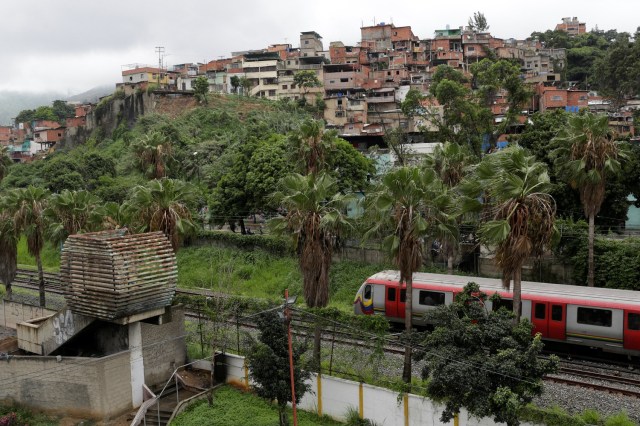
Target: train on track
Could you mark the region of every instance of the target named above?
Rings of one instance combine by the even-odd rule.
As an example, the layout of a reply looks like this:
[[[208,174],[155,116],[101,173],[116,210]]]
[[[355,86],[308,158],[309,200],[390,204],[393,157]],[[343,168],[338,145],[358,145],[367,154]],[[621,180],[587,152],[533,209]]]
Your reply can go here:
[[[522,318],[527,318],[534,326],[533,333],[541,333],[544,340],[598,348],[606,352],[640,356],[640,292],[626,290],[531,282],[522,281]],[[438,306],[452,303],[456,295],[471,281],[477,283],[482,291],[490,296],[497,292],[501,297],[498,305],[513,309],[513,294],[503,288],[501,280],[484,278],[424,273],[415,273],[413,277],[413,323],[418,326],[426,326],[424,314]],[[382,271],[368,278],[358,290],[354,303],[355,314],[384,315],[389,321],[405,323],[406,287],[399,285],[399,271]],[[500,308],[487,299],[485,306],[488,310]]]

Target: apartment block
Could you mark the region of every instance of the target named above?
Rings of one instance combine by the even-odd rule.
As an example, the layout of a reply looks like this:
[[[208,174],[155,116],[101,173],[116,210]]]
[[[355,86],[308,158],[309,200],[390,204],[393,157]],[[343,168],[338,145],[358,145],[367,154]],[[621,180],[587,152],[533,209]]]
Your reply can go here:
[[[561,23],[557,24],[555,30],[558,31],[563,31],[568,33],[569,35],[574,36],[581,34],[586,33],[586,23],[580,22],[577,17],[567,17],[563,18]]]

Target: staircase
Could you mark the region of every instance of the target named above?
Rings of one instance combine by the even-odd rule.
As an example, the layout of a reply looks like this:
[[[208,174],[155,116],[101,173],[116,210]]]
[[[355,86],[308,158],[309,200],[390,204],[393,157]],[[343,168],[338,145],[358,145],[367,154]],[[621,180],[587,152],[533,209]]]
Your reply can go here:
[[[65,307],[53,315],[34,319],[16,324],[18,343],[19,348],[32,353],[40,355],[48,355],[57,349],[83,330],[89,325],[95,321],[95,318],[76,313]]]
[[[144,424],[147,426],[166,426],[174,411],[179,402],[178,399],[182,401],[197,394],[197,392],[187,389],[186,389],[181,385],[179,383],[177,388],[174,380],[164,388],[164,392],[162,388],[153,389],[154,394],[158,395],[162,392],[159,402],[159,409],[157,404],[155,404],[148,409],[144,419]]]

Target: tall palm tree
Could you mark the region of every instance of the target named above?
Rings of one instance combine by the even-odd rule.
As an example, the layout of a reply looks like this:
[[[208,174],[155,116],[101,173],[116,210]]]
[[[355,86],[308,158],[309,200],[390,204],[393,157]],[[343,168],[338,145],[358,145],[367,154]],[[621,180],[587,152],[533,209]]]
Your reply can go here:
[[[26,239],[29,254],[35,257],[38,270],[40,301],[40,306],[45,307],[45,286],[41,256],[41,252],[45,242],[44,238],[45,222],[44,212],[48,203],[49,192],[42,188],[30,186],[26,188],[14,189],[7,194],[7,202],[10,209],[13,213],[13,218],[15,226]]]
[[[455,222],[449,214],[452,207],[450,198],[443,184],[432,170],[403,167],[392,171],[385,175],[375,191],[366,197],[364,202],[366,222],[371,224],[366,230],[364,239],[383,235],[383,248],[390,256],[399,269],[400,275],[399,285],[404,285],[406,290],[405,311],[405,327],[408,334],[412,330],[412,283],[413,275],[422,265],[422,256],[424,248],[424,239],[438,231],[439,234],[455,237],[457,233]],[[405,350],[403,380],[408,384],[411,379],[411,343],[406,343]]]
[[[298,254],[299,265],[303,278],[303,294],[306,304],[312,308],[322,308],[327,306],[329,301],[329,274],[334,246],[337,240],[352,228],[352,221],[346,217],[346,206],[353,198],[339,193],[336,179],[321,172],[319,175],[311,174],[305,176],[298,174],[292,174],[285,177],[279,182],[281,190],[273,195],[274,200],[287,212],[284,216],[272,219],[269,223],[270,228],[274,233],[291,235]],[[316,325],[314,352],[313,357],[317,369],[320,365],[320,347],[321,329]]]
[[[447,142],[443,145],[438,145],[432,153],[427,155],[424,160],[424,167],[428,169],[432,169],[447,188],[454,194],[458,186],[469,170],[470,166],[476,162],[476,158],[468,147],[453,143]],[[450,238],[442,238],[443,246],[443,251],[447,257],[447,267],[449,275],[453,273],[453,267],[454,259],[458,246],[458,240]],[[455,218],[459,229],[462,215],[457,213]]]
[[[131,224],[133,212],[129,205],[125,203],[123,204],[119,204],[115,202],[107,202],[97,207],[97,214],[101,217],[102,222],[100,227],[103,229],[118,229],[127,227]]]
[[[160,179],[166,177],[167,173],[167,165],[172,156],[172,146],[170,141],[160,131],[153,131],[136,140],[133,144],[133,149],[138,161],[141,170],[151,179]]]
[[[17,270],[17,246],[19,238],[19,233],[16,227],[12,213],[4,203],[4,199],[0,199],[0,281],[5,284],[6,295],[7,299],[11,300],[12,294],[12,283],[15,278]]]
[[[12,163],[10,156],[9,158],[8,148],[4,146],[0,146],[0,183],[7,176],[9,169]]]
[[[64,190],[60,193],[51,195],[48,205],[44,212],[46,219],[45,235],[50,242],[56,246],[64,243],[68,236],[79,233],[97,230],[101,227],[101,218],[97,210],[100,204],[99,199],[87,191],[83,190],[75,191]]]
[[[531,256],[539,256],[550,244],[555,233],[555,200],[548,194],[552,187],[550,183],[546,164],[536,161],[535,156],[527,154],[523,148],[515,146],[484,157],[464,186],[471,197],[466,206],[484,210],[485,221],[480,228],[480,238],[486,244],[496,247],[496,263],[502,271],[503,286],[509,290],[513,278],[513,311],[518,322],[520,318],[521,286],[521,271],[523,263]],[[481,194],[484,198],[484,204],[477,200]]]
[[[152,180],[144,186],[140,185],[133,188],[130,197],[127,202],[129,212],[132,214],[132,220],[135,230],[142,232],[162,231],[170,241],[174,252],[178,250],[183,237],[195,230],[196,226],[193,221],[189,205],[193,200],[194,195],[193,188],[183,181],[165,178],[160,180]]]
[[[623,146],[614,141],[612,133],[608,125],[608,118],[605,114],[600,116],[590,113],[579,115],[572,115],[555,140],[561,145],[554,153],[557,158],[557,163],[564,178],[570,185],[578,190],[584,213],[588,220],[589,225],[588,238],[588,285],[594,287],[595,281],[594,243],[595,235],[595,217],[599,212],[605,197],[606,182],[609,177],[620,173],[621,169],[619,159],[624,159],[626,155]]]
[[[301,166],[301,170],[303,174],[316,174],[321,171],[325,163],[325,157],[329,150],[332,149],[332,139],[337,135],[333,132],[325,132],[322,121],[318,120],[308,119],[303,122],[299,130],[291,134],[289,138],[292,148],[292,152],[296,160]]]

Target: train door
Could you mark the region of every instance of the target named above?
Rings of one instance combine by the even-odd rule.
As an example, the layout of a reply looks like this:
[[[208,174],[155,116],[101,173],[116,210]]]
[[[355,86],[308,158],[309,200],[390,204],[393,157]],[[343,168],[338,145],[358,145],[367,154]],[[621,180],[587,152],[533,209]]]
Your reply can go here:
[[[548,303],[550,312],[548,324],[548,338],[552,339],[565,340],[566,338],[566,304],[560,303]]]
[[[548,337],[549,327],[548,328],[549,314],[549,302],[544,302],[532,301],[532,312],[531,321],[534,326],[532,330],[532,334],[534,335],[540,332],[543,338]]]
[[[640,311],[630,311],[626,310],[624,313],[624,348],[630,350],[640,350]]]
[[[387,286],[386,289],[385,310],[388,317],[397,318],[405,318],[405,308],[406,290],[402,289],[398,286]]]

